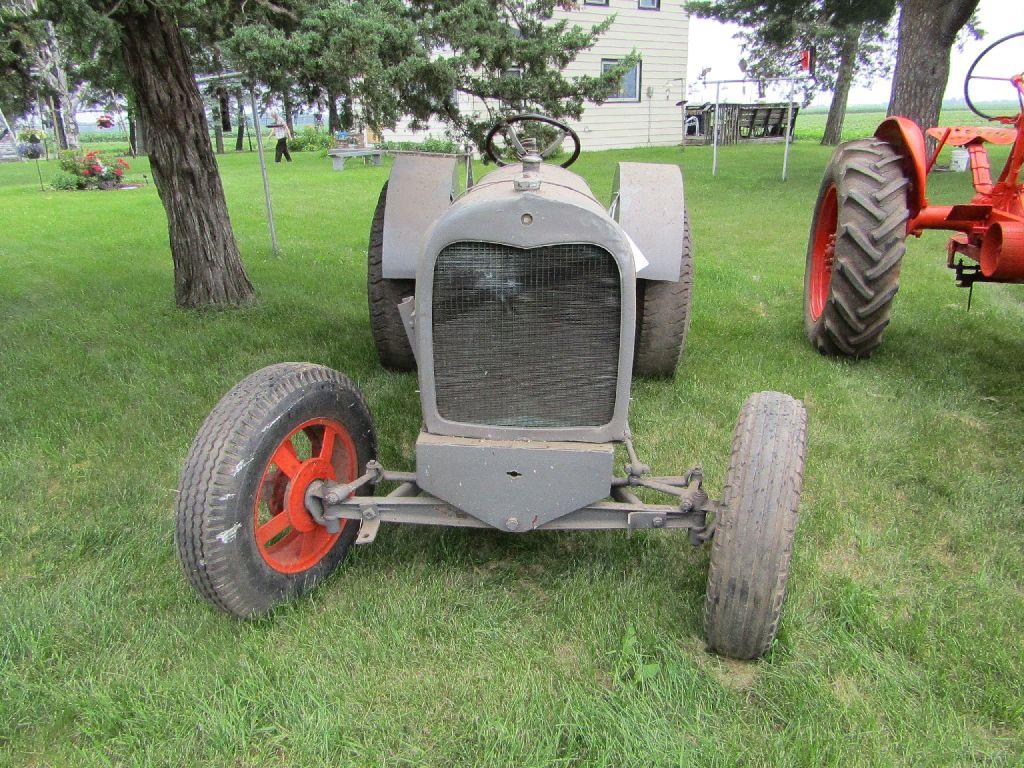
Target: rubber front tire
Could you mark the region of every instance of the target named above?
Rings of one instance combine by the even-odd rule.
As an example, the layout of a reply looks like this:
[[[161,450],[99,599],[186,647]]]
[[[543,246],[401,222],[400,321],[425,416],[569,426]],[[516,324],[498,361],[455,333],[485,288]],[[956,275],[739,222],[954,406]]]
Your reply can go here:
[[[391,279],[383,277],[383,261],[384,217],[389,183],[385,182],[380,193],[372,222],[368,251],[367,274],[367,289],[371,330],[380,361],[384,367],[398,371],[412,371],[416,369],[416,363],[398,307],[399,303],[415,294],[415,281],[408,279]]]
[[[277,497],[278,511],[295,494],[301,507],[303,490],[273,461],[284,442],[298,443],[293,437],[307,424],[304,434],[320,432],[320,445],[308,440],[310,454],[328,454],[329,473],[339,482],[353,480],[377,454],[376,436],[370,410],[353,382],[335,370],[307,363],[286,363],[267,367],[247,377],[226,394],[206,418],[188,453],[179,485],[176,503],[175,542],[186,577],[203,598],[222,610],[240,618],[255,617],[314,588],[334,570],[351,547],[359,526],[345,522],[339,535],[329,535],[325,528],[310,524],[308,534],[290,526],[281,529],[273,539],[257,540],[261,506],[269,496]],[[326,424],[332,425],[332,441],[326,445]],[[294,466],[307,468],[313,457]],[[301,479],[304,471],[296,469],[291,473]],[[374,492],[366,486],[359,493]],[[305,473],[305,481],[316,474]]]
[[[868,357],[881,343],[884,331],[890,320],[891,306],[898,289],[901,262],[905,251],[908,185],[901,155],[891,144],[871,138],[847,142],[837,149],[825,171],[811,227],[806,258],[804,301],[804,328],[812,345],[821,353],[857,358]]]
[[[684,232],[679,279],[673,282],[637,279],[637,315],[635,349],[633,370],[634,374],[646,377],[668,378],[673,376],[683,353],[690,322],[693,275],[693,254],[688,215],[684,214]]]
[[[742,407],[734,433],[731,458],[723,494],[722,505],[715,519],[705,605],[705,634],[710,649],[730,658],[751,659],[765,654],[776,636],[785,593],[802,484],[806,439],[806,411],[801,403],[788,395],[775,392],[762,392],[751,395]]]

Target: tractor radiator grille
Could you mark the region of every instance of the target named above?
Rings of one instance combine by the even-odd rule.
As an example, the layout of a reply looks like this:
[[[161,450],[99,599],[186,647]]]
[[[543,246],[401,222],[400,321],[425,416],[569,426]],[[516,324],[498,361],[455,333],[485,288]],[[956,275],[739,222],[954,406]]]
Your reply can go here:
[[[619,353],[620,279],[617,265],[610,253],[594,245],[556,245],[526,250],[492,243],[460,242],[445,247],[436,260],[433,284],[433,335],[436,399],[439,415],[446,420],[482,425],[527,428],[601,426],[611,421],[615,403]]]

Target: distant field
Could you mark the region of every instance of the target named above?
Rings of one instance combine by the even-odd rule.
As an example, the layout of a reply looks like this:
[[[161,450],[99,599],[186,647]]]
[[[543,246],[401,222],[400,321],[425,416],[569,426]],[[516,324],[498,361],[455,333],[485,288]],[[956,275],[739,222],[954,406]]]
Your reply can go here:
[[[872,134],[879,122],[885,118],[887,112],[883,106],[878,108],[848,110],[845,117],[842,137],[844,141]],[[801,111],[798,115],[794,132],[795,139],[820,141],[824,133],[827,117],[827,110],[816,109]],[[942,110],[939,125],[986,125],[987,121],[965,108],[948,108]],[[1012,105],[1001,105],[1006,113],[1012,113],[1014,109]]]

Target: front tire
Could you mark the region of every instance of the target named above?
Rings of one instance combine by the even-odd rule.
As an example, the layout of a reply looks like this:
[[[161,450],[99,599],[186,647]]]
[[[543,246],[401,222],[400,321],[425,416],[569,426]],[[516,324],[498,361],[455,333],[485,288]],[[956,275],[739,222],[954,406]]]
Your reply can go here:
[[[222,610],[243,619],[257,616],[314,588],[337,567],[354,541],[359,525],[344,520],[340,533],[332,534],[314,521],[304,507],[304,492],[314,480],[353,481],[376,456],[376,437],[370,410],[355,385],[344,375],[323,366],[303,363],[285,363],[264,368],[243,380],[225,395],[204,421],[189,451],[180,480],[176,504],[175,542],[186,577],[203,598]],[[358,493],[373,493],[372,487],[364,486]]]
[[[367,290],[371,330],[380,361],[384,367],[397,371],[412,371],[416,369],[416,361],[398,307],[401,302],[414,295],[416,281],[409,279],[397,279],[385,278],[383,274],[383,253],[384,223],[388,186],[386,181],[380,193],[371,226],[367,264]]]
[[[802,404],[791,396],[776,392],[762,392],[751,395],[742,407],[734,433],[731,457],[720,508],[716,514],[705,605],[705,634],[710,649],[722,655],[738,659],[758,658],[766,652],[776,636],[784,598],[801,491],[806,443],[806,412]]]
[[[826,169],[815,208],[809,239],[806,259],[804,301],[804,324],[809,341],[820,353],[857,358],[868,357],[879,346],[890,319],[891,305],[899,286],[898,279],[906,238],[908,180],[903,169],[903,158],[891,144],[872,138],[848,142],[838,148]]]
[[[673,376],[683,353],[690,323],[690,316],[693,276],[693,254],[688,215],[684,212],[684,231],[679,277],[675,282],[637,279],[637,314],[634,365],[634,374],[654,378],[669,378]]]

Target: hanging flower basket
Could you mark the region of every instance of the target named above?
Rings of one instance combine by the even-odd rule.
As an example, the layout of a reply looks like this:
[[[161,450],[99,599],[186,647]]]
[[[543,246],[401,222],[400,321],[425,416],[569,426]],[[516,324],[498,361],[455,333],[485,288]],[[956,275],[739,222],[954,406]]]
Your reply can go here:
[[[17,152],[19,156],[29,160],[40,159],[45,153],[45,149],[42,142],[22,141],[17,146]]]

